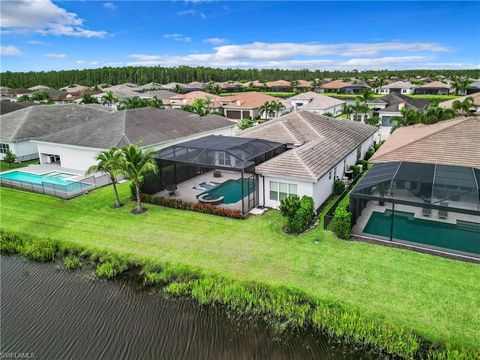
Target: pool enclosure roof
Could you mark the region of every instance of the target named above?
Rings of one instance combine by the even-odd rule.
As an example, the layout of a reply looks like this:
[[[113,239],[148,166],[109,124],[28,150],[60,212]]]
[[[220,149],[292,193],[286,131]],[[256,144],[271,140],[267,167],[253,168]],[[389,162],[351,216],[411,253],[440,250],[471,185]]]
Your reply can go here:
[[[261,139],[212,135],[176,144],[161,150],[156,157],[157,160],[184,164],[201,167],[205,167],[229,169],[240,171],[256,165],[256,159],[266,154],[285,149],[285,144]]]
[[[471,167],[396,161],[374,164],[373,166],[352,190],[352,195],[357,198],[376,199],[384,201],[415,205],[425,207],[433,207],[465,210],[469,213],[480,215],[480,169]]]

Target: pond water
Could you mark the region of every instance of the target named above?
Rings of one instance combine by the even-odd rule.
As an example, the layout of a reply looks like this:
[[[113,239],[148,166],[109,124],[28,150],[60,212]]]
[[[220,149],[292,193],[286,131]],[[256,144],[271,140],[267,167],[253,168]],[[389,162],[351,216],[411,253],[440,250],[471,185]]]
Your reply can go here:
[[[141,289],[133,283],[119,281],[111,282],[92,280],[92,271],[83,270],[70,273],[57,269],[54,265],[34,263],[14,256],[1,256],[1,342],[0,352],[5,353],[23,353],[38,359],[265,359],[349,359],[370,358],[369,354],[330,342],[317,334],[280,335],[259,320],[229,315],[226,310],[210,306],[202,306],[190,300],[169,298],[156,290]]]

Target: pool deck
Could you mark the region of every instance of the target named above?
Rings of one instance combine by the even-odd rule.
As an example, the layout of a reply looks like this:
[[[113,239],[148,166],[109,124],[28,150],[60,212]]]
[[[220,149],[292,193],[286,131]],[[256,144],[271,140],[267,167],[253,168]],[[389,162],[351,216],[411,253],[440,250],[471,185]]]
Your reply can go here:
[[[66,179],[73,181],[77,181],[81,180],[86,177],[84,172],[78,170],[61,167],[60,165],[56,164],[33,164],[26,167],[18,168],[9,170],[2,173],[3,174],[11,172],[20,171],[24,172],[38,175],[42,175],[47,174],[52,172],[56,172],[72,174],[72,177]]]
[[[188,202],[198,202],[197,196],[207,190],[198,190],[194,188],[194,183],[201,184],[207,180],[212,183],[220,184],[228,180],[237,180],[241,178],[240,172],[222,171],[221,172],[222,176],[216,179],[213,175],[213,170],[205,173],[183,182],[177,185],[178,189],[175,191],[175,195],[169,195],[168,190],[163,190],[155,194],[168,198],[177,199]],[[219,204],[223,208],[242,210],[242,200],[231,204]],[[247,199],[244,197],[245,209],[247,208]]]

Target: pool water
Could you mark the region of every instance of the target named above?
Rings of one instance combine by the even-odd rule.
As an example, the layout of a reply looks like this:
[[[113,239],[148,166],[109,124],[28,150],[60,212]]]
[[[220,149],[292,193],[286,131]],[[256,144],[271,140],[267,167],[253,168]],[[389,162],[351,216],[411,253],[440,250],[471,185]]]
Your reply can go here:
[[[236,203],[241,200],[242,196],[242,182],[241,178],[236,180],[228,180],[200,194],[197,197],[207,193],[211,195],[217,195],[225,197],[224,198],[222,203],[227,204]],[[243,188],[244,196],[247,196],[249,194],[248,189],[248,180],[244,178],[243,183]],[[250,184],[250,193],[254,191],[252,184]]]
[[[81,183],[76,181],[66,180],[64,179],[73,176],[72,174],[61,173],[57,172],[49,173],[41,175],[37,174],[28,173],[23,171],[13,171],[6,173],[0,174],[0,178],[8,180],[15,182],[29,183],[33,185],[41,185],[45,187],[53,188],[64,191],[76,191],[87,188],[91,185],[85,183]]]
[[[454,224],[414,218],[413,213],[401,212],[396,211],[393,220],[393,238],[406,241],[449,249],[464,252],[480,255],[480,225],[472,222],[460,222]],[[365,233],[386,237],[390,238],[391,218],[391,212],[382,213],[378,212],[373,212],[363,231]]]

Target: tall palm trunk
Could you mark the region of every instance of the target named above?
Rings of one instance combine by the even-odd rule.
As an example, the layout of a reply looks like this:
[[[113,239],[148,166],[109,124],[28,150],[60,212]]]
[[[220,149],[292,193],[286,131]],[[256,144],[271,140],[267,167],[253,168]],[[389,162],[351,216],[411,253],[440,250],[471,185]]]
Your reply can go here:
[[[115,205],[117,208],[122,206],[119,196],[118,191],[116,184],[117,182],[116,178],[112,175],[110,177],[111,179],[114,191],[115,199]]]
[[[134,181],[136,192],[136,208],[135,208],[137,212],[141,212],[142,208],[141,207],[141,203],[140,192],[138,179],[134,180]]]

